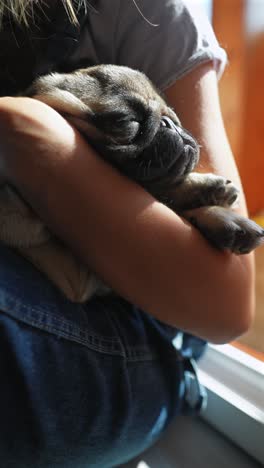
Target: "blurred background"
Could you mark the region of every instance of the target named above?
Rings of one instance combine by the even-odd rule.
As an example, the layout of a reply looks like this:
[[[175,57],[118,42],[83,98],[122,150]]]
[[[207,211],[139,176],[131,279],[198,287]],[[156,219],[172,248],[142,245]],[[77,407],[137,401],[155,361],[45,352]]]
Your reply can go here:
[[[225,124],[230,141],[240,173],[246,196],[250,217],[264,226],[264,0],[192,0],[192,3],[200,3],[211,19],[215,33],[221,46],[227,51],[229,63],[220,82],[220,96]],[[264,360],[264,247],[259,247],[256,252],[256,294],[257,298],[255,323],[251,330],[238,341],[235,345]]]

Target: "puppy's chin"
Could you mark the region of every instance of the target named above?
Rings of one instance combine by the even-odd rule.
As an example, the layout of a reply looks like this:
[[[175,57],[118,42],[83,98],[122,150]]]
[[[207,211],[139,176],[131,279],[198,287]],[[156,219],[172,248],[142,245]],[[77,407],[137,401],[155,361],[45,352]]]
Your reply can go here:
[[[166,187],[173,185],[179,182],[190,172],[194,169],[198,162],[199,158],[199,146],[194,138],[183,128],[171,122],[169,127],[161,125],[151,144],[145,149],[133,160],[123,160],[120,164],[120,168],[125,174],[147,187],[149,186],[158,185]]]

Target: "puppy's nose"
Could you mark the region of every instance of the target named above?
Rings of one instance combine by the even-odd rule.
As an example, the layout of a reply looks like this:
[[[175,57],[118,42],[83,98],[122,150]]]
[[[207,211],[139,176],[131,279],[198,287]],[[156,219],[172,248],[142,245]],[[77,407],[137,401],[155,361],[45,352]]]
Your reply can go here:
[[[176,141],[178,142],[179,148],[183,149],[187,146],[189,148],[195,149],[197,152],[197,143],[190,133],[182,127],[174,122],[172,119],[166,116],[162,116],[160,123],[160,128],[165,128],[174,132]]]
[[[164,115],[161,119],[160,124],[161,127],[165,127],[172,130],[177,130],[177,128],[175,124],[169,117],[165,116]]]

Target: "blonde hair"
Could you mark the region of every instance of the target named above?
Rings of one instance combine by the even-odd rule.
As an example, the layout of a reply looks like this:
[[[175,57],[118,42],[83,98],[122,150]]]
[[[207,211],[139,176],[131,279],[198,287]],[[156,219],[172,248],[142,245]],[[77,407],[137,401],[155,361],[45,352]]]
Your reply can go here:
[[[42,0],[0,0],[0,29],[1,27],[4,15],[7,14],[12,18],[18,23],[25,26],[29,26],[29,19],[33,17],[33,9],[37,2],[41,3]],[[78,22],[76,12],[82,4],[86,5],[86,0],[60,0],[64,6],[65,9],[71,22],[77,24]],[[45,4],[45,0],[43,0],[44,6]]]

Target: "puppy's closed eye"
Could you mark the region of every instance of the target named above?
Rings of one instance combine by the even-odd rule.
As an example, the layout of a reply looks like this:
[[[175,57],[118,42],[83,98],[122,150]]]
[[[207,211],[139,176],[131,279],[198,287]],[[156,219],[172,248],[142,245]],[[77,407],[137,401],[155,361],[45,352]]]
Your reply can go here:
[[[107,135],[114,142],[122,144],[128,144],[132,142],[137,136],[140,130],[142,122],[136,119],[136,117],[127,112],[123,112],[118,110],[110,110],[105,112],[95,114],[91,119],[93,124]]]

